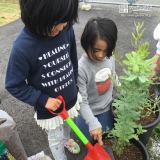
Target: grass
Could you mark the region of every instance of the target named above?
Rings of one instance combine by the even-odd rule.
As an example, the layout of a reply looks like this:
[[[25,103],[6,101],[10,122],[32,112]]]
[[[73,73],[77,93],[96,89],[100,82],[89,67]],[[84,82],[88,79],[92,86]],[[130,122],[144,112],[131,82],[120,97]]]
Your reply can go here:
[[[0,0],[0,26],[2,26],[11,22],[19,18],[20,18],[20,13],[19,4],[18,0]]]

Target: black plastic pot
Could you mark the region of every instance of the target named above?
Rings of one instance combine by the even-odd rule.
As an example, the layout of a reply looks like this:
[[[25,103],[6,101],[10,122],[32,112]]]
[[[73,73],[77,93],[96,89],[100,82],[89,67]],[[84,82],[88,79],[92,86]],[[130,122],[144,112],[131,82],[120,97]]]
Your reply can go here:
[[[141,127],[146,130],[148,131],[144,133],[140,135],[139,134],[139,139],[145,146],[147,144],[151,135],[152,131],[156,125],[160,122],[160,111],[156,112],[157,119],[155,119],[157,120],[152,123]],[[158,110],[160,107],[158,106],[157,107]]]
[[[157,119],[152,123],[141,127],[146,130],[148,131],[144,133],[140,135],[139,136],[139,140],[145,145],[148,143],[149,139],[154,128],[160,121],[160,111],[159,111],[155,113],[157,114],[156,115]],[[153,88],[151,89],[153,89],[155,94],[154,98],[158,98],[160,95],[160,93],[158,87],[160,85],[155,85],[151,87]],[[160,107],[158,104],[156,109],[158,109],[156,110],[160,109]]]
[[[147,150],[143,143],[139,140],[138,141],[134,139],[132,139],[131,142],[132,143],[138,148],[139,148],[142,153],[143,159],[144,160],[150,160],[150,158]]]
[[[136,146],[138,149],[139,147],[140,152],[141,151],[143,158],[143,160],[150,160],[150,158],[147,150],[143,143],[139,140],[138,141],[134,139],[130,140],[130,142]],[[102,141],[103,139],[104,141],[107,136],[107,134],[103,134],[102,137]],[[90,142],[94,145],[99,142],[96,142],[98,141],[93,140]],[[112,160],[114,160],[114,156],[113,158],[111,157]]]

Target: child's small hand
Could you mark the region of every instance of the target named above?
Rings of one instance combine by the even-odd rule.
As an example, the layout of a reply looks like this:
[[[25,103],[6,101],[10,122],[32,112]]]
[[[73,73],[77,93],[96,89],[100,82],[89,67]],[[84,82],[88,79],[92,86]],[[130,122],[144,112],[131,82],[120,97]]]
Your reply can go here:
[[[160,72],[160,54],[156,53],[155,56],[155,57],[159,57],[151,64],[156,64],[155,68],[151,69],[157,74],[159,74]]]
[[[60,106],[62,102],[58,99],[49,97],[47,102],[45,106],[45,108],[50,109],[48,110],[56,111]]]
[[[94,137],[94,140],[97,140],[101,146],[102,144],[103,146],[102,135],[102,130],[103,129],[100,128],[90,131],[90,135]]]

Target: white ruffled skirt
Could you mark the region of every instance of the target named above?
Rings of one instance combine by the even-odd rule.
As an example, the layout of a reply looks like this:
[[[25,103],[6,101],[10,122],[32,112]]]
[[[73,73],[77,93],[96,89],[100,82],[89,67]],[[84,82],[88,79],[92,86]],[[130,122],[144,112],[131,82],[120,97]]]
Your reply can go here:
[[[62,125],[64,120],[60,117],[58,116],[48,119],[38,120],[37,117],[37,111],[34,115],[34,117],[37,123],[41,128],[42,126],[42,129],[46,129],[49,130],[54,129],[61,125],[61,123]],[[82,102],[82,98],[80,94],[79,93],[78,91],[77,97],[77,101],[74,107],[73,107],[69,110],[67,111],[69,115],[70,118],[73,118],[78,116],[78,114],[79,113],[76,111],[80,109],[80,105],[78,105]]]

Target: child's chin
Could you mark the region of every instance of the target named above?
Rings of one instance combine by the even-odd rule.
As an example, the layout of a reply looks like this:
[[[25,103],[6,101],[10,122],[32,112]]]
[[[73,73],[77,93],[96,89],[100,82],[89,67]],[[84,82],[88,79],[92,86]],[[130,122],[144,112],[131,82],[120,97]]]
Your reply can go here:
[[[51,34],[53,36],[55,36],[59,34],[59,32]]]

